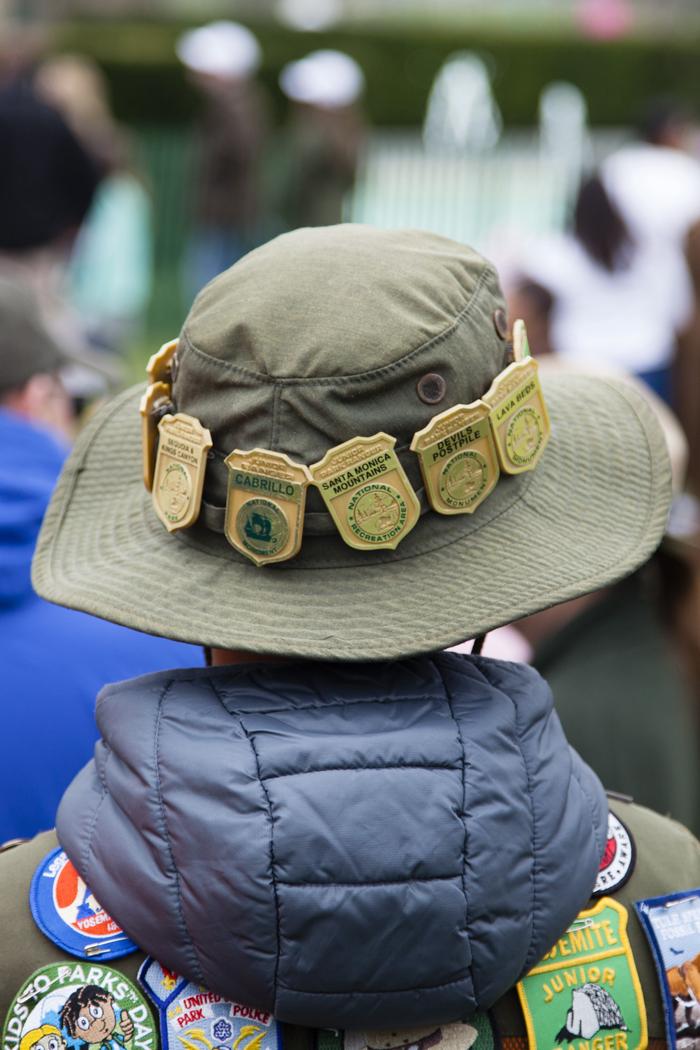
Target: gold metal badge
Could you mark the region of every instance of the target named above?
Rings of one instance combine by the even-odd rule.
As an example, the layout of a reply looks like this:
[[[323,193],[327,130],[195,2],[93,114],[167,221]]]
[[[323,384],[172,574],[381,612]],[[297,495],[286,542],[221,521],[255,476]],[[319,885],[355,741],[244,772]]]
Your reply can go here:
[[[169,384],[164,382],[157,382],[150,385],[141,399],[140,406],[142,441],[143,480],[148,491],[152,491],[158,438],[157,421],[155,414],[158,408],[170,403],[171,390]]]
[[[176,352],[178,343],[178,338],[168,342],[164,343],[158,351],[150,357],[146,369],[149,381],[152,385],[157,382],[171,382],[171,371],[172,361]]]
[[[312,478],[306,465],[296,463],[284,454],[257,448],[247,452],[235,449],[225,460],[229,473],[225,525],[225,533],[229,543],[259,566],[292,558],[297,554],[301,545],[307,488]]]
[[[164,415],[158,425],[159,437],[152,496],[156,513],[169,532],[189,527],[196,521],[200,511],[206,464],[207,451],[212,447],[211,433],[195,418],[182,413]]]
[[[550,437],[550,422],[539,380],[537,361],[529,357],[513,363],[496,377],[483,399],[490,408],[490,421],[502,470],[510,475],[534,469],[541,456]]]
[[[394,451],[396,440],[382,431],[370,437],[357,437],[329,450],[322,460],[310,466],[311,474],[344,541],[351,547],[362,550],[377,549],[395,549],[415,525],[420,515],[420,503]]]
[[[417,453],[428,498],[433,509],[442,515],[471,513],[486,499],[497,483],[500,473],[497,453],[489,421],[489,407],[481,400],[467,405],[458,405],[435,416],[427,426],[415,434],[410,449]]]

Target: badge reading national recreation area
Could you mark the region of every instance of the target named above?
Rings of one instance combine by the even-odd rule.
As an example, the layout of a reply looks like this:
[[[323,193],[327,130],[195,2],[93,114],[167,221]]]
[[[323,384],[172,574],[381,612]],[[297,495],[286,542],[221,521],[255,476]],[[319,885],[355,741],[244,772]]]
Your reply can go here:
[[[170,405],[171,391],[170,385],[165,382],[157,382],[150,385],[141,399],[140,406],[142,441],[143,481],[148,491],[152,490],[155,466],[158,436],[157,424],[158,420],[158,409],[164,406]]]
[[[356,437],[329,450],[322,460],[310,466],[311,474],[344,541],[351,547],[362,550],[377,549],[395,549],[415,525],[420,515],[420,503],[394,451],[396,439],[380,431],[371,437]]]
[[[307,488],[312,478],[306,465],[295,463],[284,454],[255,448],[247,453],[236,449],[224,460],[229,471],[225,526],[225,533],[229,543],[259,566],[289,559],[297,554],[301,545]]]
[[[157,1008],[160,1020],[161,1050],[282,1050],[281,1030],[275,1018],[266,1011],[235,1003],[192,982],[167,969],[152,958],[146,958],[139,971],[138,980]]]
[[[443,514],[471,513],[486,499],[497,483],[500,473],[498,459],[489,421],[489,408],[485,403],[478,401],[468,405],[458,405],[435,416],[427,426],[415,434],[410,447],[418,456],[427,495],[433,510]]]
[[[151,1010],[139,990],[125,975],[111,968],[91,962],[60,962],[42,967],[24,981],[11,1004],[6,1017],[2,1038],[2,1050],[92,1050],[158,1050],[158,1038]]]
[[[146,369],[150,385],[157,382],[171,382],[171,375],[172,363],[177,349],[178,339],[175,339],[168,342],[164,343],[158,351],[150,357]]]
[[[152,494],[155,511],[169,532],[189,527],[196,521],[200,510],[207,453],[212,446],[211,433],[193,417],[182,413],[165,415],[158,424],[159,439]]]
[[[593,897],[599,897],[619,888],[625,884],[634,870],[636,854],[633,838],[628,829],[616,815],[609,811],[607,837],[605,848],[592,894]]]
[[[673,1050],[700,1050],[700,888],[638,901],[635,906],[643,928],[651,945],[660,982],[665,1011],[667,1046]]]
[[[480,1012],[471,1018],[469,1022],[457,1022],[440,1026],[430,1025],[419,1028],[345,1031],[343,1050],[414,1050],[494,1050],[497,1044],[492,1024],[488,1015]]]
[[[483,399],[490,407],[490,420],[502,470],[509,474],[517,474],[534,468],[541,457],[550,435],[550,422],[539,380],[537,362],[530,357],[510,365],[496,377]]]
[[[82,958],[98,957],[102,960],[118,958],[136,951],[138,947],[126,935],[121,928],[99,904],[63,850],[59,847],[51,852],[37,867],[30,888],[30,906],[35,922],[43,934],[64,951]]]
[[[643,1050],[647,1045],[647,1029],[645,1005],[627,933],[627,909],[611,898],[601,898],[593,908],[582,912],[538,965],[518,984],[517,989],[526,1022],[529,1050],[552,1050],[568,1046],[575,1050]]]

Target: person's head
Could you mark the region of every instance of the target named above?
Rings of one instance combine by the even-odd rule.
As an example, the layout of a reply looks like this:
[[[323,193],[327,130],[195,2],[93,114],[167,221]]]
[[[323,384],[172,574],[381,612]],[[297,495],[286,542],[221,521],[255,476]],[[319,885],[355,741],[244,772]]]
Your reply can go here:
[[[599,265],[610,272],[624,268],[631,256],[634,247],[632,237],[623,218],[607,190],[600,174],[596,173],[582,180],[574,207],[573,220],[573,232],[591,258]]]
[[[62,1008],[60,1016],[60,1023],[72,1038],[77,1038],[88,1044],[99,1044],[108,1039],[116,1025],[116,1017],[113,999],[110,993],[96,985],[87,985],[81,987],[71,994]]]
[[[638,128],[640,138],[651,145],[682,149],[686,148],[690,126],[690,119],[687,109],[676,99],[665,97],[659,97],[650,100],[646,105],[639,119]]]
[[[66,1042],[59,1029],[49,1023],[29,1031],[20,1039],[19,1050],[66,1050]]]

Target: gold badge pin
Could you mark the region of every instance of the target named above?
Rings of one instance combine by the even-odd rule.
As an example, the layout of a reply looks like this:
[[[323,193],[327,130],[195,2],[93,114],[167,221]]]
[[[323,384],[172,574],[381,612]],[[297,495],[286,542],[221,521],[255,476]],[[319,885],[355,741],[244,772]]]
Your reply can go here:
[[[396,439],[380,431],[371,437],[357,437],[329,450],[322,460],[310,466],[311,474],[344,541],[351,547],[362,550],[377,549],[395,549],[415,525],[420,515],[420,503],[394,451]]]
[[[258,566],[291,558],[297,554],[301,545],[307,488],[312,479],[307,466],[293,462],[286,454],[256,448],[247,452],[235,450],[224,460],[229,471],[225,526],[225,534],[230,543]]]
[[[490,420],[501,468],[507,474],[516,474],[533,469],[541,457],[550,435],[550,422],[539,379],[537,362],[530,356],[517,360],[496,377],[482,400],[490,407]]]
[[[498,458],[489,420],[489,407],[480,400],[467,405],[458,405],[435,416],[427,426],[415,434],[410,447],[418,456],[427,495],[433,510],[445,515],[472,513],[489,495],[497,483],[500,474]]]
[[[139,412],[141,417],[143,475],[144,484],[148,491],[152,491],[155,466],[158,434],[157,427],[157,411],[170,403],[171,390],[169,384],[164,382],[157,382],[150,385],[141,399]]]
[[[189,527],[196,521],[200,511],[206,464],[207,451],[212,447],[211,433],[196,419],[183,413],[165,415],[158,424],[159,437],[152,496],[156,513],[169,532]]]
[[[178,343],[178,338],[164,343],[158,351],[150,357],[146,369],[150,385],[159,382],[166,382],[170,383],[172,362],[176,352]]]

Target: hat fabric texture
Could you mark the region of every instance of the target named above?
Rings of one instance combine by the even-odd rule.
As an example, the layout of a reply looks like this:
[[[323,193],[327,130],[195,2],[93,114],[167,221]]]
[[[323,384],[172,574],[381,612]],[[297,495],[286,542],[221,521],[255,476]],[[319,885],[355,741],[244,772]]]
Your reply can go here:
[[[574,375],[548,375],[543,385],[552,423],[551,439],[534,471],[502,479],[472,515],[425,513],[396,550],[361,552],[347,547],[338,534],[307,528],[297,557],[258,569],[201,521],[189,529],[169,535],[159,522],[141,480],[139,387],[121,394],[93,418],[76,444],[45,519],[34,563],[34,586],[44,597],[148,632],[219,647],[324,659],[383,659],[438,649],[610,583],[643,563],[661,541],[670,497],[670,468],[662,432],[644,398],[622,381]],[[506,344],[496,330],[493,313],[504,306],[494,268],[469,248],[430,233],[345,225],[288,233],[251,253],[208,285],[195,300],[180,337],[173,395],[177,410],[194,416],[213,433],[214,455],[207,465],[204,500],[222,509],[226,502],[227,469],[221,460],[234,449],[267,448],[310,465],[342,441],[383,431],[397,438],[396,451],[415,489],[422,487],[418,463],[408,445],[436,413],[480,398],[507,363]],[[445,394],[439,404],[426,404],[418,394],[421,379],[435,372],[445,380]],[[310,487],[307,510],[315,515],[324,508],[319,493]]]
[[[0,277],[0,395],[23,386],[35,375],[57,372],[68,363],[67,357],[51,337],[39,319],[39,307],[30,289],[19,282]]]

